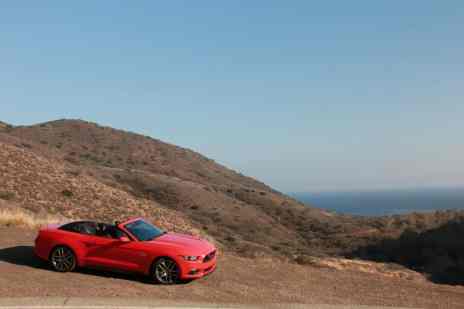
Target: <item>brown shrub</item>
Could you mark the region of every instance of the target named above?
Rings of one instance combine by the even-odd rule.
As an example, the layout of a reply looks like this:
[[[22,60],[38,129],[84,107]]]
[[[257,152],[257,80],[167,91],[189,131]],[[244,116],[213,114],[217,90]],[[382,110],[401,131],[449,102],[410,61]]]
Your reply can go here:
[[[44,215],[40,216],[32,213],[20,208],[15,209],[7,208],[5,209],[0,209],[0,226],[18,226],[30,228],[39,228],[40,226],[67,221],[64,217],[60,216]]]
[[[14,199],[15,195],[13,192],[9,192],[8,191],[4,192],[0,192],[0,199],[7,200],[7,201],[10,200]]]

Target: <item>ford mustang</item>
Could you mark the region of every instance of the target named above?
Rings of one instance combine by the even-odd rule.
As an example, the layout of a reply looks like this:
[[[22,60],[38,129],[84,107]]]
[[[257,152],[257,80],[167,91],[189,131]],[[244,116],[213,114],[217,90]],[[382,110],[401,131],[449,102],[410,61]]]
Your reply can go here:
[[[34,253],[40,258],[49,262],[54,269],[59,272],[71,272],[77,267],[93,267],[119,271],[140,273],[148,276],[160,284],[172,284],[182,280],[190,280],[200,278],[209,274],[216,269],[216,248],[211,243],[197,237],[163,231],[141,218],[137,218],[126,221],[110,224],[87,221],[81,221],[73,222],[62,225],[49,225],[41,229],[35,241]]]

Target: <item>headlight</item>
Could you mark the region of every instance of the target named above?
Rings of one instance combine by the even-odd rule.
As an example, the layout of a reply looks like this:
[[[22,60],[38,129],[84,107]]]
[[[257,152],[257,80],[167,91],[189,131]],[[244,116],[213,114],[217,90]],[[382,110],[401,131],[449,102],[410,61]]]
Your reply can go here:
[[[183,259],[187,261],[196,261],[200,259],[200,257],[198,256],[182,256]]]

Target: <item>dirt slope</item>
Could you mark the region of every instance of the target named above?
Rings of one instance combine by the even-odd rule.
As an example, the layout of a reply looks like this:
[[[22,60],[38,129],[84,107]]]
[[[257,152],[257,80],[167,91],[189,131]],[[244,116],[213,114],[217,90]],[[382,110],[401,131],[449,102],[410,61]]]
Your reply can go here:
[[[464,300],[464,288],[432,284],[426,281],[408,277],[391,277],[372,272],[361,272],[357,270],[329,268],[320,266],[302,266],[283,262],[276,259],[268,258],[247,259],[228,254],[219,256],[219,268],[214,274],[201,280],[187,284],[166,287],[154,285],[139,277],[85,270],[76,273],[60,274],[41,267],[32,255],[33,239],[35,235],[34,231],[11,228],[0,228],[0,297],[22,297],[26,296],[51,297],[101,297],[146,298],[187,302],[260,304],[264,306],[268,303],[342,304],[347,305],[395,306],[421,308],[463,308]]]
[[[106,185],[89,176],[74,170],[63,162],[46,158],[19,147],[0,142],[0,198],[14,203],[30,211],[62,215],[68,218],[97,219],[104,220],[113,220],[136,216],[144,216],[153,219],[166,228],[183,231],[193,230],[192,226],[182,214],[165,209],[154,201],[136,198],[126,192]]]
[[[260,182],[230,170],[195,152],[159,141],[145,136],[118,130],[79,120],[61,120],[32,126],[15,127],[3,135],[3,142],[18,145],[26,151],[57,161],[64,161],[78,173],[89,175],[95,180],[106,185],[105,189],[112,188],[120,192],[124,192],[141,200],[150,201],[177,211],[185,215],[197,226],[230,248],[245,255],[271,254],[293,256],[304,254],[320,254],[332,252],[340,252],[345,248],[349,248],[353,240],[344,236],[348,233],[359,233],[359,220],[347,217],[337,216],[318,209],[307,207],[291,198],[273,190]],[[97,216],[103,216],[104,209]],[[63,201],[61,195],[59,201]]]

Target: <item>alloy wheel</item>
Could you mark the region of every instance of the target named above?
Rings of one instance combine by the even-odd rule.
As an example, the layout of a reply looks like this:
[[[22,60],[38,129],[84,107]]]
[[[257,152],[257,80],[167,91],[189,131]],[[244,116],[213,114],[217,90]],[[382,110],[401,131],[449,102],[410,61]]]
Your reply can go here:
[[[65,247],[57,247],[53,252],[50,260],[52,265],[54,269],[60,272],[68,272],[73,271],[76,265],[76,260],[74,254],[69,248]]]
[[[154,268],[154,274],[155,278],[159,283],[164,284],[173,284],[177,282],[179,278],[179,269],[175,261],[168,258],[161,258],[155,263]]]

